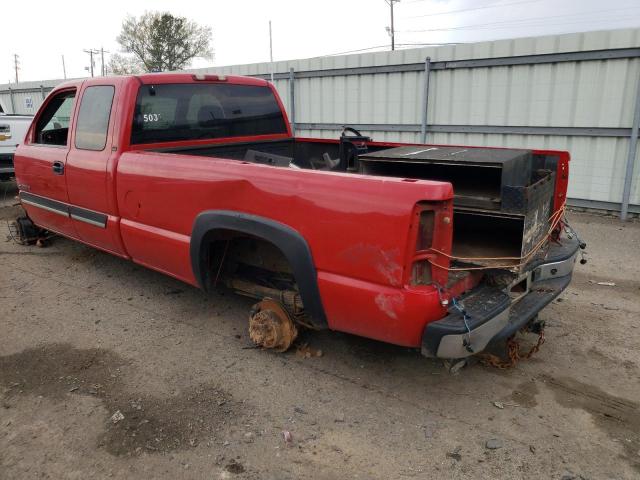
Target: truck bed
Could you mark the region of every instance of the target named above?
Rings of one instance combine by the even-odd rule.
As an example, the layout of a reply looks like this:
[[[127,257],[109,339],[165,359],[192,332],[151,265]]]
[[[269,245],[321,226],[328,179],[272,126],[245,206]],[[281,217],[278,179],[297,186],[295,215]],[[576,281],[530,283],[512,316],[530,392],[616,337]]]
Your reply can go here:
[[[366,153],[358,156],[356,168],[347,169],[347,173],[371,176],[442,181],[451,183],[454,190],[454,234],[452,255],[473,260],[463,260],[463,264],[507,267],[519,272],[524,266],[520,258],[527,256],[547,232],[553,205],[554,176],[558,161],[528,150],[410,145],[368,142]],[[293,138],[284,140],[205,145],[156,149],[151,151],[218,158],[229,158],[255,163],[273,164],[291,168],[331,170],[328,159],[338,162],[340,155],[340,142],[305,138]]]

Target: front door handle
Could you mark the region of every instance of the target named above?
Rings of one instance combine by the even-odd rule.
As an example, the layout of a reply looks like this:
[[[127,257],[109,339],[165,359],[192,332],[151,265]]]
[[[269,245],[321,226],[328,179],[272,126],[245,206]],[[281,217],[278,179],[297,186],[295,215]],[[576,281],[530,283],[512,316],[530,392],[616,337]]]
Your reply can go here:
[[[59,161],[54,161],[52,167],[53,173],[56,175],[63,175],[64,173],[64,163]]]

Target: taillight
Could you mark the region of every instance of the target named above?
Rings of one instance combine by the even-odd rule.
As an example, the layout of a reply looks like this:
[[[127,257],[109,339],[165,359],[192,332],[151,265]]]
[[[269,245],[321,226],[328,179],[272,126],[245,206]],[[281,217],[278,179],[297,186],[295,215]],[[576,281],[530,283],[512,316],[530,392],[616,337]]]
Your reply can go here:
[[[434,211],[430,210],[422,210],[419,214],[418,228],[415,249],[416,253],[426,251],[432,247],[435,217]],[[428,259],[415,260],[412,265],[412,272],[411,283],[414,285],[427,285],[432,283],[432,275],[431,266]]]
[[[435,214],[433,210],[424,210],[420,212],[418,234],[416,245],[416,250],[426,250],[432,247],[432,243],[434,230]]]
[[[192,76],[194,80],[199,81],[218,81],[223,82],[227,80],[227,78],[225,75],[203,74],[195,74]]]
[[[432,283],[432,268],[428,260],[418,260],[413,263],[412,276],[412,285],[428,285]]]
[[[442,253],[450,250],[452,232],[451,219],[451,201],[445,202],[419,203],[414,211],[414,222],[412,228],[414,236],[408,256],[411,260],[409,284],[416,286],[436,284],[440,286],[445,286],[448,278],[449,258]]]

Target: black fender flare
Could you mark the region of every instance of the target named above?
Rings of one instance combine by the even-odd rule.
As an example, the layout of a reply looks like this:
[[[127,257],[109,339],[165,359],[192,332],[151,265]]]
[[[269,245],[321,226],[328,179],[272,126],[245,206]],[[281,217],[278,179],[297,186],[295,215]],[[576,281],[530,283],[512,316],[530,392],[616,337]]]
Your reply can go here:
[[[207,241],[216,230],[231,230],[252,235],[272,243],[282,251],[291,267],[296,281],[305,310],[316,328],[327,328],[327,322],[321,298],[317,280],[317,274],[309,246],[303,236],[291,227],[267,218],[241,212],[221,210],[202,211],[196,218],[193,225],[190,246],[190,255],[193,274],[200,287],[205,290],[209,289],[208,272],[205,255]]]

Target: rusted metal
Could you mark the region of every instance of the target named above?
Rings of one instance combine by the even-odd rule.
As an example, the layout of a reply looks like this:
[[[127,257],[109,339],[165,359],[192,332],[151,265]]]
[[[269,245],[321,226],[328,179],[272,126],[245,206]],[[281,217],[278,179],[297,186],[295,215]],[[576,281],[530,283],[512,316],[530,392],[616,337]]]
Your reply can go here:
[[[39,247],[47,246],[47,240],[54,235],[35,226],[27,216],[20,216],[13,221],[8,223],[9,235],[13,241],[21,245],[31,245],[35,244]]]
[[[296,317],[300,316],[304,314],[304,307],[299,292],[291,290],[281,290],[269,287],[238,278],[233,277],[228,279],[226,283],[228,287],[236,291],[236,293],[258,299],[267,298],[276,299],[279,303],[283,305],[290,314]]]
[[[298,335],[298,330],[286,309],[281,303],[269,298],[265,298],[260,302],[254,305],[251,312],[249,320],[249,335],[252,341],[258,346],[281,352],[287,351]]]
[[[520,354],[520,344],[514,335],[507,340],[506,349],[507,359],[505,360],[496,355],[487,353],[477,355],[483,364],[495,367],[501,369],[506,369],[514,367],[519,360],[532,358],[530,357],[538,352],[540,348],[545,341],[544,328],[540,328],[537,341],[526,354]]]

